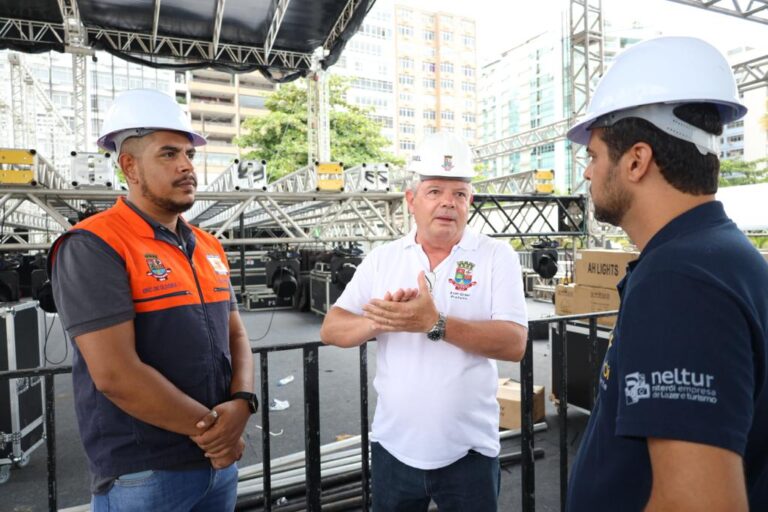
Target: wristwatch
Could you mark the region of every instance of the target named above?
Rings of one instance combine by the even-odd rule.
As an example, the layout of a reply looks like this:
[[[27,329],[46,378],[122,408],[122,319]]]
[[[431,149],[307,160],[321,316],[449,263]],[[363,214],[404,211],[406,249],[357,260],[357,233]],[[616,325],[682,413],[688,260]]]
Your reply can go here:
[[[247,403],[251,414],[257,413],[259,403],[257,398],[255,394],[253,393],[243,391],[239,391],[232,394],[230,397],[231,400],[240,399],[245,400]]]
[[[444,338],[445,334],[446,324],[446,316],[438,311],[438,318],[436,322],[430,330],[426,334],[429,340],[434,341],[438,341]]]

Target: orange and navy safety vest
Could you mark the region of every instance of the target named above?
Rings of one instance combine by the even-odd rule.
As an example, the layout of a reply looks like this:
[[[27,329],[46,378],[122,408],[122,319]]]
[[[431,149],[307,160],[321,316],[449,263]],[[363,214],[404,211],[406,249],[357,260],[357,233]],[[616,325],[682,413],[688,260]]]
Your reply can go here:
[[[225,254],[219,242],[211,235],[193,226],[186,242],[186,249],[156,237],[155,229],[121,198],[113,207],[79,223],[55,241],[49,255],[49,264],[55,269],[56,251],[66,239],[76,233],[95,235],[122,258],[130,285],[136,315],[134,320],[136,351],[142,361],[156,369],[183,392],[209,408],[228,399],[232,374],[229,344],[230,286],[229,269]],[[143,470],[182,467],[207,462],[202,451],[188,437],[152,426],[126,414],[96,389],[84,361],[75,347],[73,362],[73,377],[76,407],[81,437],[94,474],[101,476],[115,476]]]

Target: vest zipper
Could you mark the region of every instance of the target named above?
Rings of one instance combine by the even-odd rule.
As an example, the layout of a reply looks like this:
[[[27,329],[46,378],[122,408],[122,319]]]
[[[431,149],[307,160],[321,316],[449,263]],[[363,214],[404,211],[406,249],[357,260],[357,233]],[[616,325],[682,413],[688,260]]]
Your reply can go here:
[[[185,290],[183,291],[179,291],[146,298],[138,299],[134,299],[133,303],[141,303],[146,302],[172,297],[185,295],[189,295],[193,294],[189,291]]]
[[[211,333],[210,319],[208,313],[203,293],[198,277],[194,263],[191,257],[182,251],[186,256],[191,268],[199,295],[206,323],[206,331],[208,336],[212,359],[213,366],[214,386],[214,393],[216,392],[215,387],[217,380],[217,370],[218,362],[216,356],[215,347]],[[216,397],[210,397],[213,399]]]

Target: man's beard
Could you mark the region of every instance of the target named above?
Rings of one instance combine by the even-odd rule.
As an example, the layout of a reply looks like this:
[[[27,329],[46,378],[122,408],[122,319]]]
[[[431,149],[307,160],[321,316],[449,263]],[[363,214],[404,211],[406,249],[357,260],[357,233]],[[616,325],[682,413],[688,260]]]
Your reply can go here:
[[[194,203],[194,199],[184,202],[180,202],[174,201],[168,198],[158,196],[151,191],[147,185],[146,180],[142,179],[140,187],[143,196],[155,205],[169,212],[179,214],[185,212],[191,208]]]
[[[606,180],[603,187],[602,200],[602,204],[599,205],[593,200],[595,219],[615,226],[619,226],[631,205],[632,198],[629,192],[618,183],[618,166],[613,166],[609,170]]]

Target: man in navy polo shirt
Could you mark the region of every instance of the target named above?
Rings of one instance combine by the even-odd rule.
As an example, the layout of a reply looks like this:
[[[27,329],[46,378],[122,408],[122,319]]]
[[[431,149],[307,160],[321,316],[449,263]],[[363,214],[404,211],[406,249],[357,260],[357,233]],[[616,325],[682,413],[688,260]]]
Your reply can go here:
[[[589,181],[596,219],[622,227],[642,252],[618,287],[621,298],[620,311],[601,372],[599,395],[570,477],[567,510],[674,511],[702,510],[715,511],[768,510],[768,265],[715,200],[719,168],[719,138],[724,125],[745,116],[730,67],[720,53],[702,40],[682,37],[664,37],[640,43],[621,54],[596,89],[585,118],[568,132],[569,140],[586,145],[591,160],[584,174]]]

